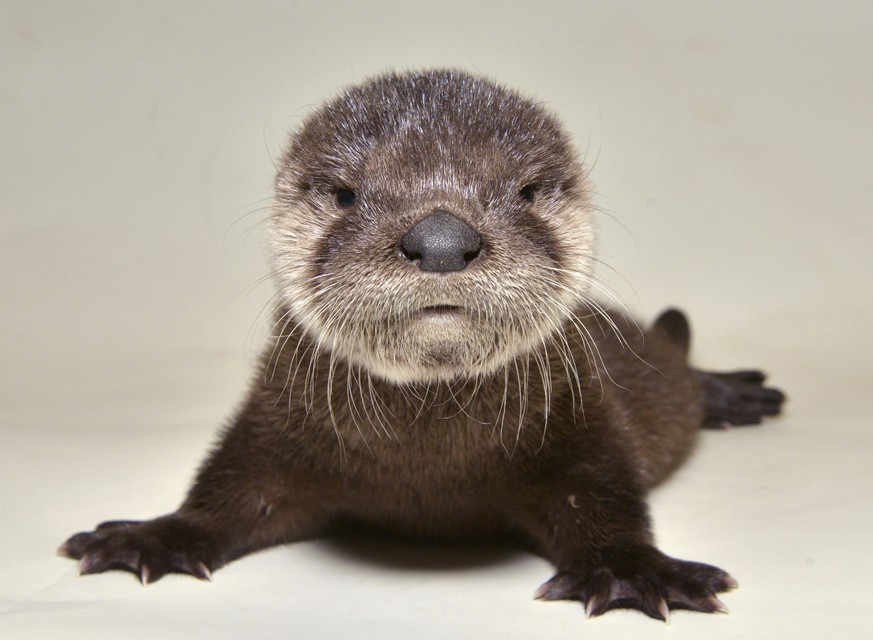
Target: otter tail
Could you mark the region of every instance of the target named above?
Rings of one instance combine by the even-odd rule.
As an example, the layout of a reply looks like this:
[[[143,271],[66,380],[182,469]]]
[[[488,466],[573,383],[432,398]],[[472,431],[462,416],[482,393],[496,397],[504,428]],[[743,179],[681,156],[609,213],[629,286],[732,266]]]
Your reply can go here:
[[[663,312],[656,320],[652,328],[654,330],[662,330],[675,345],[680,348],[687,355],[690,349],[691,332],[689,323],[684,313],[674,308],[670,308]]]

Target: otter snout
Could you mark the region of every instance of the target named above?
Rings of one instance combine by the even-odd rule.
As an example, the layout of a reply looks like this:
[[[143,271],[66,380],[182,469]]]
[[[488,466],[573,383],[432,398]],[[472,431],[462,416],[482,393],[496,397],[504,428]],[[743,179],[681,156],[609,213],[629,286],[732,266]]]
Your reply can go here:
[[[421,271],[440,272],[463,271],[481,252],[482,240],[477,231],[464,221],[447,211],[436,209],[433,213],[416,222],[408,232],[401,239],[400,248],[403,255],[412,262],[416,263]]]

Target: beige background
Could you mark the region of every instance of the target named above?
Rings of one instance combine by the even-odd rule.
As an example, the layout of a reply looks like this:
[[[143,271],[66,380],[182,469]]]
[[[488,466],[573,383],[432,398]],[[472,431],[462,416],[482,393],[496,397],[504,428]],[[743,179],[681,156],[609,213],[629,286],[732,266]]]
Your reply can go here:
[[[408,2],[4,2],[0,3],[0,478],[0,635],[4,638],[581,638],[776,638],[863,637],[869,627],[869,577],[873,571],[873,518],[870,339],[873,142],[873,6],[868,2]],[[277,549],[231,564],[209,584],[174,576],[144,590],[127,574],[76,579],[75,564],[52,555],[65,536],[108,518],[151,516],[174,509],[214,433],[243,395],[264,326],[262,307],[273,291],[259,247],[275,158],[287,134],[314,105],[343,86],[379,71],[435,65],[476,70],[542,99],[565,120],[592,168],[601,214],[601,275],[636,313],[646,319],[668,304],[681,304],[694,318],[696,361],[714,367],[761,365],[792,395],[785,417],[762,428],[706,434],[693,462],[652,497],[659,541],[667,553],[725,566],[741,581],[741,589],[724,597],[731,616],[674,615],[670,628],[628,611],[586,622],[579,604],[532,602],[533,589],[552,574],[544,561],[524,555],[313,542]]]

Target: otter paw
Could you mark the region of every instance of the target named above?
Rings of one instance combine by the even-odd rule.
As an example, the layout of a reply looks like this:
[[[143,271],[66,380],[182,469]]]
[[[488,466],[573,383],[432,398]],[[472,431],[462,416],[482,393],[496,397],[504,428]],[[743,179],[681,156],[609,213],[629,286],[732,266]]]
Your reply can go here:
[[[739,371],[722,373],[695,371],[703,389],[705,412],[703,428],[726,428],[732,426],[759,424],[764,416],[774,416],[779,414],[786,397],[784,393],[777,389],[764,386],[765,376],[762,372],[754,370]]]
[[[155,582],[168,573],[188,574],[202,580],[210,580],[212,571],[222,565],[207,537],[193,526],[172,515],[149,521],[114,521],[101,523],[94,531],[75,534],[59,547],[58,554],[79,561],[79,575],[100,573],[110,570],[120,570],[132,573],[144,584]]]
[[[671,610],[682,609],[704,612],[728,612],[725,606],[715,594],[737,587],[736,581],[724,571],[709,565],[670,558],[652,547],[622,547],[599,551],[596,565],[587,572],[561,571],[538,589],[534,597],[545,600],[578,600],[584,603],[587,617],[599,616],[612,609],[623,608],[636,609],[655,619],[667,621]]]

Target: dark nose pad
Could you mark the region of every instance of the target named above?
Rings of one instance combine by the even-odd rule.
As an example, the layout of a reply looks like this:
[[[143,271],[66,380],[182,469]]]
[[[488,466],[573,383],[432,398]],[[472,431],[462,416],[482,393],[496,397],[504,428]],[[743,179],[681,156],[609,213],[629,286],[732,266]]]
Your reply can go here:
[[[412,261],[418,261],[419,268],[424,271],[441,272],[459,271],[465,269],[468,264],[479,255],[482,243],[481,238],[476,231],[465,222],[447,211],[438,210],[420,220],[401,239],[401,248],[405,256]]]

